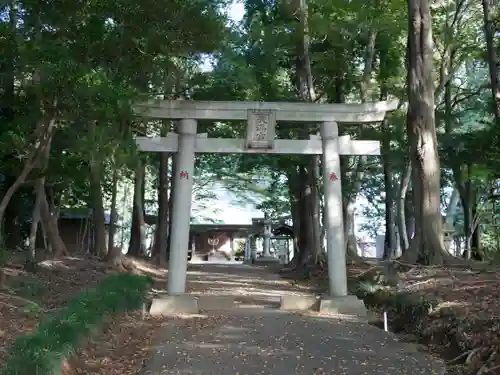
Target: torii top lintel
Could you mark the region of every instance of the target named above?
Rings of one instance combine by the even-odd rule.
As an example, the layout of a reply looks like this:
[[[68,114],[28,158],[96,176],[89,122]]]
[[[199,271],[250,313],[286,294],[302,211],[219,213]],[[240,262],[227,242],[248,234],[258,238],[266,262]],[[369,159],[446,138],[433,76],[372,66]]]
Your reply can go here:
[[[276,121],[299,122],[328,122],[333,121],[343,123],[363,123],[378,122],[384,119],[386,112],[394,110],[398,107],[398,101],[390,101],[355,104],[325,104],[297,102],[262,102],[240,101],[201,101],[179,100],[152,100],[135,104],[134,109],[139,116],[151,118],[176,119],[221,120],[247,120],[248,111],[275,111]]]

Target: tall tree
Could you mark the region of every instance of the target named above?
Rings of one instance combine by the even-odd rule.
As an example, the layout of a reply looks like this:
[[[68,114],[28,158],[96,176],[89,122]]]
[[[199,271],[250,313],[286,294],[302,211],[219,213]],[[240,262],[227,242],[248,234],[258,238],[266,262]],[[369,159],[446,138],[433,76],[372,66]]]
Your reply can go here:
[[[484,32],[487,49],[487,60],[489,69],[492,98],[493,110],[494,118],[497,126],[500,126],[500,95],[498,59],[498,47],[495,42],[495,6],[496,2],[491,0],[482,0],[484,27]]]
[[[408,0],[408,20],[409,24],[408,39],[408,97],[407,130],[410,147],[410,155],[412,164],[413,200],[415,208],[415,234],[409,250],[405,254],[407,259],[428,264],[442,263],[445,257],[444,245],[442,235],[442,225],[440,191],[441,176],[436,131],[434,103],[433,63],[434,55],[431,12],[428,0]]]

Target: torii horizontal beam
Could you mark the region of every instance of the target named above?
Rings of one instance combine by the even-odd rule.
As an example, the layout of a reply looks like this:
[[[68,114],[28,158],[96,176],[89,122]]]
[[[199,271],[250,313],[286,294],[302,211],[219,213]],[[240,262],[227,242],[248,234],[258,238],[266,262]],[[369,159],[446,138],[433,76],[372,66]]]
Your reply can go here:
[[[322,155],[322,142],[320,138],[314,135],[308,140],[298,140],[278,139],[274,140],[274,147],[267,149],[257,149],[247,148],[245,139],[217,138],[209,138],[204,134],[197,134],[195,145],[195,153],[212,153],[231,154],[236,153],[259,154],[285,154]],[[351,140],[349,135],[338,137],[339,155],[380,155],[380,141]],[[136,143],[141,151],[152,152],[166,152],[170,153],[178,151],[178,134],[174,133],[170,133],[165,137],[136,137]]]
[[[150,100],[136,104],[133,108],[138,115],[150,118],[177,119],[220,120],[247,120],[248,112],[254,110],[275,111],[276,121],[299,122],[323,122],[362,123],[379,122],[383,120],[387,112],[398,108],[398,101],[390,101],[356,104],[325,104],[297,102],[255,102],[245,101],[237,102],[215,101],[167,100]]]

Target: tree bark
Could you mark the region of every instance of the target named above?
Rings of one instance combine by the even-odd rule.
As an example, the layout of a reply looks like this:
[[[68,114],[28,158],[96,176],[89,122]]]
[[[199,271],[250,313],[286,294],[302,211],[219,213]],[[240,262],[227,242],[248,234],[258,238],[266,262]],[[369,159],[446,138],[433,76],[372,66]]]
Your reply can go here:
[[[1,115],[4,128],[7,128],[13,125],[15,118],[15,111],[16,93],[15,88],[16,74],[16,61],[18,54],[18,40],[17,35],[18,13],[18,6],[16,0],[10,0],[8,10],[8,27],[4,36],[6,38],[7,46],[4,51],[3,65],[2,68],[3,74],[0,74],[0,85],[3,89],[2,102],[3,100],[3,107],[1,111]],[[16,208],[6,206],[0,218],[0,246],[4,246],[7,248],[15,248],[21,241],[20,229],[16,222],[17,212]],[[4,174],[3,186],[10,186],[16,179]],[[4,197],[7,191],[0,191],[0,197]]]
[[[454,169],[454,175],[458,190],[463,213],[464,222],[463,226],[464,230],[465,244],[463,256],[465,259],[469,259],[473,258],[479,260],[481,257],[479,253],[479,244],[478,240],[479,232],[479,218],[477,210],[477,189],[474,182],[471,177],[471,165],[466,165],[466,175],[462,178],[462,171]]]
[[[405,208],[406,204],[406,197],[409,186],[410,185],[412,168],[410,159],[408,160],[405,165],[403,172],[400,179],[399,186],[399,193],[397,206],[398,216],[398,232],[401,249],[403,253],[408,249],[410,244],[409,239],[407,227],[406,210]]]
[[[32,213],[32,222],[30,226],[29,238],[28,245],[27,264],[34,264],[36,260],[36,242],[40,220],[41,212],[40,214],[41,201],[45,186],[45,177],[41,177],[36,181],[35,193],[36,197]]]
[[[113,166],[112,187],[111,199],[110,210],[110,214],[108,234],[108,250],[115,248],[115,239],[117,219],[118,215],[117,210],[117,204],[118,182],[118,169],[116,165]]]
[[[345,224],[344,233],[346,248],[346,255],[352,258],[358,255],[357,241],[355,229],[355,200],[348,200],[347,204],[344,208],[343,212],[344,216],[344,222]]]
[[[356,157],[355,167],[348,171],[350,160],[350,156],[341,156],[342,188],[342,199],[344,219],[344,232],[347,257],[358,257],[358,246],[355,228],[355,219],[356,221],[355,208],[356,202],[364,175],[364,170],[366,166],[366,157]],[[367,38],[367,42],[365,51],[363,72],[360,83],[360,94],[362,102],[366,102],[369,98],[369,85],[373,71],[374,64],[376,53],[376,47],[377,31],[373,26],[369,31]],[[340,67],[335,80],[336,91],[335,102],[340,103],[345,102],[344,86],[345,82],[344,75]],[[343,127],[340,127],[340,133],[344,132]]]
[[[458,204],[460,200],[460,195],[457,188],[454,188],[447,206],[446,211],[446,219],[445,221],[446,225],[446,229],[455,229],[454,227],[454,223],[455,215]]]
[[[89,171],[90,193],[92,212],[92,220],[95,238],[94,251],[96,255],[103,259],[106,257],[107,251],[106,226],[104,203],[101,180],[102,176],[101,165],[99,160],[97,160],[96,155],[93,153],[89,162]],[[96,124],[94,120],[89,123],[89,136],[94,138]]]
[[[483,13],[484,27],[484,31],[487,49],[487,58],[490,76],[491,90],[493,106],[493,112],[496,124],[500,126],[500,96],[499,77],[498,66],[497,47],[494,40],[495,36],[495,26],[494,22],[495,18],[494,9],[492,4],[492,0],[482,0]]]
[[[294,248],[294,255],[292,259],[291,258],[291,263],[298,264],[298,259],[300,255],[301,247],[300,237],[302,232],[300,229],[301,221],[300,222],[301,203],[300,194],[299,190],[297,186],[298,184],[297,180],[298,180],[297,172],[288,171],[287,176],[288,188],[291,211],[292,221],[292,228],[294,236],[293,240]]]
[[[305,191],[306,195],[307,219],[309,220],[310,236],[311,255],[315,260],[320,253],[322,248],[321,241],[321,229],[320,198],[320,193],[318,184],[317,167],[319,163],[319,158],[315,156],[310,158],[309,164],[307,167],[307,183]]]
[[[316,170],[319,160],[317,156],[313,156],[308,158],[305,168],[301,170],[302,179],[298,181],[302,186],[302,193],[301,197],[303,209],[300,216],[301,220],[300,231],[302,232],[300,237],[303,242],[301,245],[300,263],[307,262],[312,256],[315,260],[317,254],[321,252],[321,244],[320,203],[318,183],[316,176]],[[299,100],[306,102],[315,102],[317,99],[314,87],[313,77],[311,67],[309,17],[307,0],[299,0],[297,5],[296,14],[299,24],[297,28],[296,35],[295,85],[297,89]],[[308,135],[305,131],[302,135]]]
[[[40,169],[41,174],[38,178],[36,182],[35,192],[36,196],[33,211],[29,237],[29,247],[28,256],[26,260],[26,264],[30,270],[34,270],[36,259],[36,241],[41,214],[41,207],[46,196],[45,186],[46,178],[45,176],[49,161],[52,142],[54,134],[54,129],[50,129],[48,136],[46,140],[46,144],[38,158],[37,165]],[[51,242],[52,246],[60,246],[64,244],[59,236],[57,224],[57,219],[52,216],[50,211],[50,207],[47,201],[47,207],[50,218],[47,222],[53,223],[56,229],[53,235]],[[63,252],[64,248],[59,250]]]
[[[358,257],[358,245],[355,230],[355,208],[358,195],[361,187],[361,183],[364,177],[364,170],[366,166],[366,156],[360,156],[350,171],[348,170],[349,157],[341,157],[341,168],[343,185],[342,198],[344,221],[344,232],[347,256],[352,257]]]
[[[382,133],[381,150],[384,175],[385,205],[385,227],[384,250],[384,258],[387,259],[400,256],[396,252],[398,247],[395,241],[395,227],[394,202],[395,202],[393,185],[391,143],[392,134],[389,119],[386,117],[382,123]],[[381,88],[380,101],[387,100],[388,92],[388,87],[387,83],[390,73],[387,65],[388,51],[384,50],[380,52],[380,66],[379,79],[381,83]]]
[[[160,153],[160,156],[158,192],[158,214],[155,235],[155,245],[153,250],[157,263],[161,264],[167,261],[168,232],[169,224],[169,195],[168,197],[169,183],[170,178],[168,174],[169,154],[165,153]]]
[[[407,261],[429,264],[440,264],[444,262],[446,256],[442,234],[442,222],[440,202],[440,162],[437,147],[437,140],[435,122],[434,100],[433,63],[434,53],[432,35],[432,19],[428,0],[408,0],[408,17],[409,25],[408,48],[408,93],[409,103],[407,117],[407,130],[410,147],[410,155],[412,163],[413,199],[415,210],[415,234],[409,250],[404,255]]]
[[[406,233],[409,240],[410,244],[415,235],[415,221],[416,223],[415,214],[415,208],[413,202],[413,191],[411,191],[411,194],[406,193],[404,205],[405,219]],[[410,170],[410,180],[412,171]]]
[[[175,189],[176,188],[175,183],[175,177],[177,173],[177,165],[176,161],[177,159],[175,153],[172,156],[172,169],[170,179],[170,188],[168,208],[168,227],[167,240],[168,238],[167,245],[167,258],[168,260],[171,248],[170,241],[171,237],[173,217],[173,212],[175,208],[174,206],[174,202],[173,198]]]
[[[58,258],[69,255],[65,244],[61,238],[59,232],[57,222],[51,213],[50,210],[45,191],[45,189],[41,195],[40,207],[41,219],[45,222],[47,233],[48,239],[53,249],[55,258]]]
[[[55,108],[56,102],[54,101],[53,105],[46,117],[39,122],[34,132],[35,141],[31,151],[25,160],[23,168],[21,172],[12,185],[6,191],[0,203],[0,237],[2,233],[1,228],[7,207],[13,196],[25,181],[32,170],[44,160],[45,154],[50,147],[55,130],[54,126],[55,122]],[[4,243],[3,238],[0,238],[0,244]]]
[[[146,236],[144,214],[145,166],[143,162],[139,160],[136,168],[134,190],[134,198],[132,220],[131,233],[128,253],[127,254],[139,257],[146,255]]]

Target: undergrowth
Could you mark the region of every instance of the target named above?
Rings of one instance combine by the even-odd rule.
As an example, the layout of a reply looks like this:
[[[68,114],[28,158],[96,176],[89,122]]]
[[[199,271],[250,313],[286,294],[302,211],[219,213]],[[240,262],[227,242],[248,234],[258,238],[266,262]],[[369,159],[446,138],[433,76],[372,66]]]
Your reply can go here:
[[[31,334],[18,337],[10,348],[8,359],[0,371],[0,375],[60,375],[62,362],[71,356],[82,343],[98,330],[107,315],[111,313],[132,311],[141,307],[152,282],[151,278],[124,273],[110,276],[101,282],[96,288],[90,289],[71,299],[65,307],[46,315],[35,332]]]

